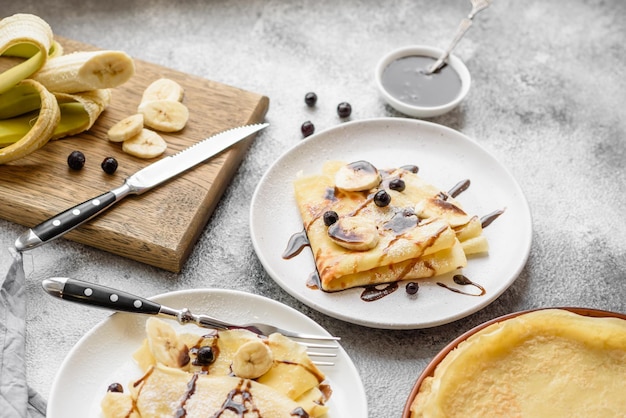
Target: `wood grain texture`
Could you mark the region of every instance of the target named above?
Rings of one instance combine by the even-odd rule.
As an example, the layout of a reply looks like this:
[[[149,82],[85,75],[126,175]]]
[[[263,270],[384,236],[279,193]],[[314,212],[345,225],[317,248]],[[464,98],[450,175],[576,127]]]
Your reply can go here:
[[[154,161],[135,158],[123,152],[120,143],[109,142],[105,134],[113,124],[131,114],[135,113],[144,89],[157,78],[168,77],[180,83],[186,91],[183,102],[190,109],[190,118],[186,127],[178,133],[162,135],[169,145],[163,157],[171,155],[207,137],[229,128],[262,121],[269,107],[269,99],[264,96],[135,59],[136,73],[126,84],[112,90],[112,102],[89,131],[70,138],[50,142],[41,149],[22,159],[0,166],[0,217],[27,227],[33,226],[70,207],[122,184],[125,178]],[[179,272],[250,145],[252,137],[217,156],[158,187],[139,196],[129,196],[104,213],[65,235],[65,238],[174,272]],[[67,165],[67,156],[74,150],[81,150],[86,156],[86,165],[81,171],[71,171]],[[58,38],[66,53],[96,48],[70,39]],[[118,170],[112,175],[105,174],[100,166],[103,158],[114,156],[119,162]]]

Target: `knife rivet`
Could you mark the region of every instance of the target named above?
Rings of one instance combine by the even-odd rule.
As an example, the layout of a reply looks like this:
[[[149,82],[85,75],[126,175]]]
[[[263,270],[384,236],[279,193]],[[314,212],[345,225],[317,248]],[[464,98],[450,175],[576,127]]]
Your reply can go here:
[[[80,214],[80,210],[76,209],[75,208],[72,212],[72,214],[76,216]]]
[[[96,206],[100,205],[100,200],[98,199],[94,199],[92,202],[93,205]]]
[[[86,288],[84,291],[84,295],[89,297],[90,296],[93,294],[93,290],[90,288]]]
[[[110,301],[113,302],[117,302],[119,298],[118,295],[114,294],[113,293],[110,297]]]
[[[52,222],[53,226],[58,226],[62,223],[58,220],[55,220]]]
[[[142,306],[142,302],[139,300],[135,300],[133,303],[134,307],[138,309]]]

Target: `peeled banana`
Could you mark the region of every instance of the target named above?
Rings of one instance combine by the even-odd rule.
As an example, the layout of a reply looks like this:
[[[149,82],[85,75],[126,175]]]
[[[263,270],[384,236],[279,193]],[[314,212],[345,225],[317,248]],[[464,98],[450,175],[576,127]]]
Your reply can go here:
[[[80,51],[52,58],[41,69],[31,77],[44,85],[47,89],[56,93],[74,93],[100,89],[112,88],[120,86],[131,78],[135,70],[133,59],[123,51]]]
[[[33,80],[28,79],[20,82],[20,85],[26,85],[30,87],[39,94],[40,100],[40,106],[38,114],[33,117],[30,128],[27,133],[14,143],[10,145],[0,149],[0,164],[16,160],[25,156],[40,148],[48,142],[60,120],[61,114],[59,106],[54,95],[48,91],[40,84]],[[0,136],[3,125],[4,124],[0,123]],[[2,98],[0,95],[0,102]]]

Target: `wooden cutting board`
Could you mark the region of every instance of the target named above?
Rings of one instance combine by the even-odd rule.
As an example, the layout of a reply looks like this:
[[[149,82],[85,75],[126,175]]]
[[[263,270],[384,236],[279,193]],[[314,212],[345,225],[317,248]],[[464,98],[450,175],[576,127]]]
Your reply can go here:
[[[27,227],[31,227],[72,206],[121,185],[125,178],[156,160],[143,160],[123,153],[120,143],[109,142],[105,134],[113,124],[125,117],[135,113],[144,89],[153,81],[161,77],[171,78],[181,84],[185,90],[183,102],[190,110],[188,126],[176,134],[161,134],[168,144],[168,149],[162,157],[171,155],[209,136],[233,127],[262,121],[268,109],[269,99],[264,96],[135,59],[136,73],[126,84],[112,90],[112,102],[89,131],[70,138],[50,142],[41,149],[22,159],[0,166],[0,217]],[[78,242],[170,271],[179,272],[254,138],[250,138],[217,156],[158,187],[139,196],[132,195],[116,204],[106,212],[68,233],[63,238]],[[74,150],[80,150],[86,155],[86,164],[81,171],[73,171],[68,168],[67,157]],[[92,46],[72,40],[56,37],[66,52],[97,49]],[[100,166],[103,158],[114,156],[120,162],[117,171],[112,175],[105,174]],[[54,241],[45,245],[56,245]]]

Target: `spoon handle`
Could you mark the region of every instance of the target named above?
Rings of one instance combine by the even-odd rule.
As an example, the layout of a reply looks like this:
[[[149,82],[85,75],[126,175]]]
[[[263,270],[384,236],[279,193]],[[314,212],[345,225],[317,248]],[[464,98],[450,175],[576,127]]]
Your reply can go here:
[[[429,67],[428,72],[430,74],[435,72],[440,69],[444,62],[448,57],[457,44],[465,34],[471,26],[473,21],[469,18],[464,18],[460,23],[456,34],[451,43],[445,51],[433,65]]]

